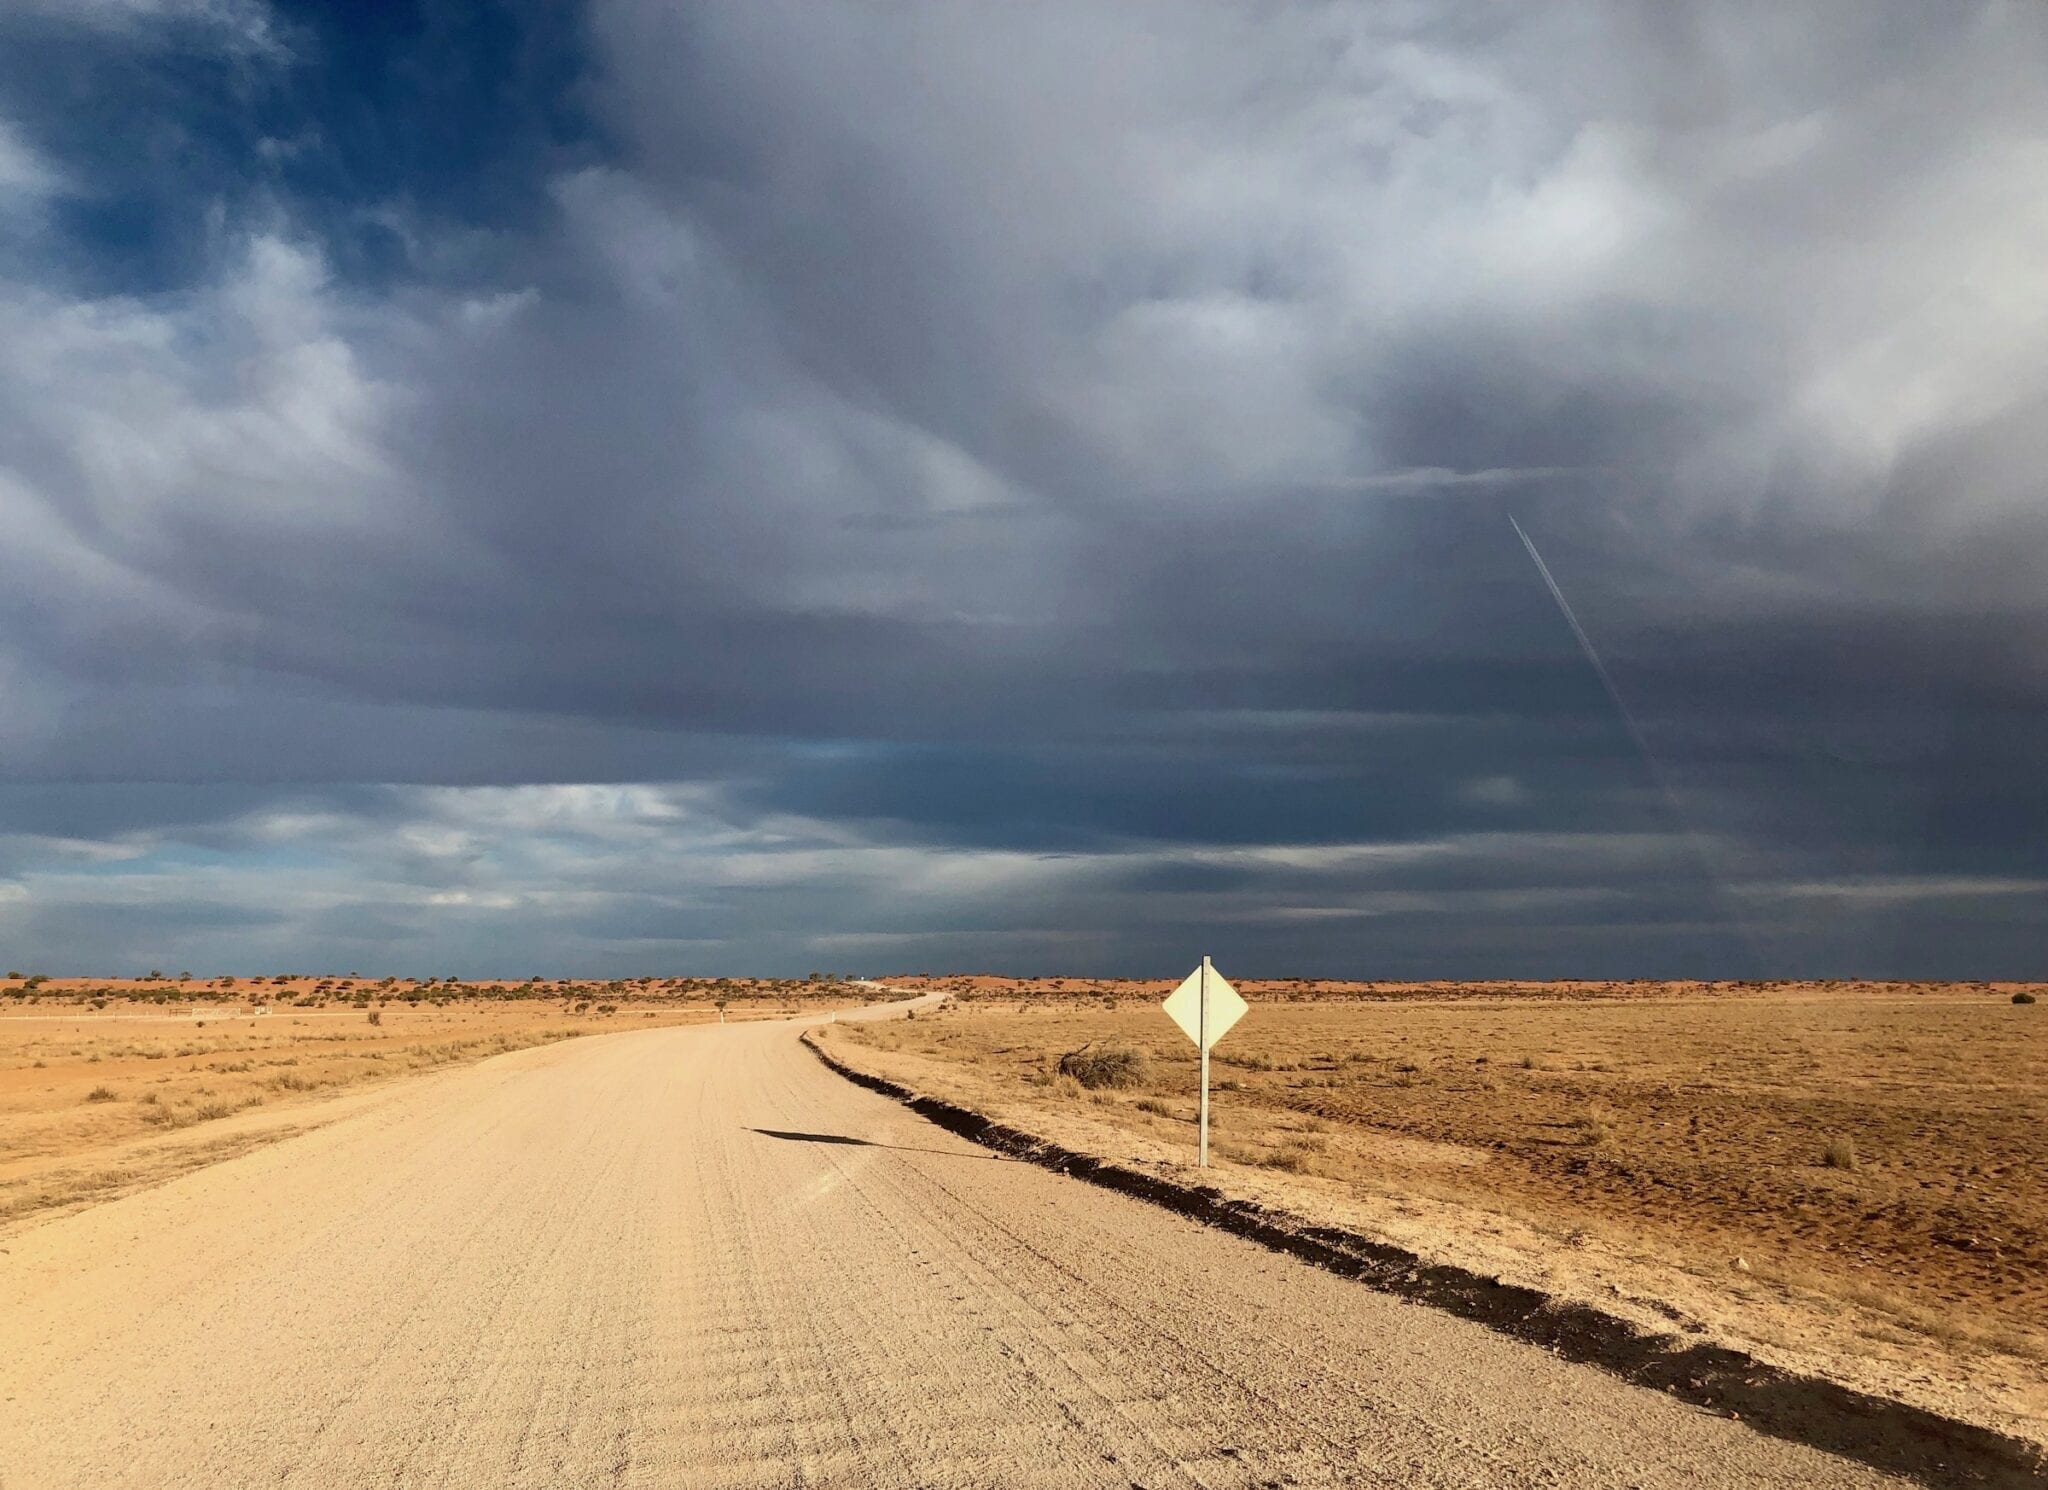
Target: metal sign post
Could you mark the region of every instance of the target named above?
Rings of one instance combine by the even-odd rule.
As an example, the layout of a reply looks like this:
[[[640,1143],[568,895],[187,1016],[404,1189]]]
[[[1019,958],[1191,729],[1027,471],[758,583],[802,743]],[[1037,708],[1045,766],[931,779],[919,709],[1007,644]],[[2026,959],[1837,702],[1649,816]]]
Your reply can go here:
[[[1207,1167],[1208,1157],[1209,1103],[1209,1054],[1208,1021],[1210,1005],[1209,980],[1211,961],[1205,954],[1197,974],[1200,978],[1199,1051],[1198,1147],[1198,1167]]]
[[[1209,1096],[1209,1056],[1212,1045],[1227,1033],[1248,1009],[1244,1001],[1204,955],[1200,967],[1188,976],[1162,1004],[1163,1010],[1197,1046],[1199,1057],[1198,1136],[1198,1167],[1208,1166]]]

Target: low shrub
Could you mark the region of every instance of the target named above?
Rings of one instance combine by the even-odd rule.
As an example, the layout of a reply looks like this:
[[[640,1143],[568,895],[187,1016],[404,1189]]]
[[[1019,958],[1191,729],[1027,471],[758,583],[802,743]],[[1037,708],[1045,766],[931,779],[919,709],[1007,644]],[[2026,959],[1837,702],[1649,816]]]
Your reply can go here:
[[[1324,1146],[1313,1141],[1292,1140],[1260,1156],[1254,1161],[1266,1167],[1280,1169],[1291,1173],[1301,1173],[1311,1169]]]
[[[1823,1153],[1822,1162],[1825,1167],[1854,1171],[1859,1167],[1857,1154],[1853,1139],[1845,1136],[1829,1138]]]
[[[1216,1054],[1211,1058],[1217,1063],[1255,1072],[1273,1072],[1276,1068],[1276,1063],[1270,1058],[1260,1054],[1247,1052],[1233,1052],[1228,1054]]]
[[[1147,1064],[1143,1053],[1129,1046],[1096,1047],[1091,1045],[1061,1055],[1057,1067],[1059,1074],[1070,1077],[1086,1088],[1126,1088],[1138,1085],[1144,1080]]]
[[[2033,1005],[2036,1001],[2036,996],[2031,992],[2023,990],[2013,994],[2011,1002],[2016,1005]]]

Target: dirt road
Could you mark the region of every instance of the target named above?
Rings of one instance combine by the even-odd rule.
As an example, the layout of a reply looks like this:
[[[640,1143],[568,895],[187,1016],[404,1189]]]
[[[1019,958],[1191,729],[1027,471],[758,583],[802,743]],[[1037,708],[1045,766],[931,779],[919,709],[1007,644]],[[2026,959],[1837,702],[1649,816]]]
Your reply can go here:
[[[534,1049],[393,1088],[388,1101],[317,1131],[0,1241],[0,1486],[12,1490],[80,1486],[1148,1486],[1860,1486],[1894,1482],[1325,1274],[1153,1208],[977,1149],[831,1074],[800,1046],[795,1022],[626,1033]]]

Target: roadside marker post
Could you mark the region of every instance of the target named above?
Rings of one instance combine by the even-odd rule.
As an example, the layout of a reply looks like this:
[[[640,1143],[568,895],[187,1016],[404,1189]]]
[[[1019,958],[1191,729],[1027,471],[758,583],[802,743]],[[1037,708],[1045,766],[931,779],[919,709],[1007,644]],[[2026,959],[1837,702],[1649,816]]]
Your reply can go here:
[[[1164,1012],[1196,1045],[1199,1053],[1200,1081],[1198,1108],[1198,1167],[1208,1166],[1209,1097],[1209,1057],[1211,1048],[1247,1013],[1247,1005],[1233,987],[1213,968],[1210,958],[1204,955],[1201,963],[1161,1005]]]

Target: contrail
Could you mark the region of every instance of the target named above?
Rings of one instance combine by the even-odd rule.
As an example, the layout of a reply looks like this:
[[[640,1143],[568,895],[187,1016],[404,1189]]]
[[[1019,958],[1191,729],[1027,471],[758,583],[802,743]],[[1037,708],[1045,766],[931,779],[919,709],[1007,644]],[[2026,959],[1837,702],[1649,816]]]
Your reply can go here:
[[[1612,676],[1537,548],[1511,513],[1509,521],[1570,628],[1586,658],[1597,675],[1636,747],[1667,798],[1672,796],[1671,790],[1642,731],[1622,697]]]
[[[1720,896],[1733,925],[1762,972],[1768,972],[1758,941],[1717,870],[1702,837],[1693,827],[1664,770],[1620,692],[1612,676],[1536,546],[1511,513],[1508,519],[1605,691],[1705,878]]]

